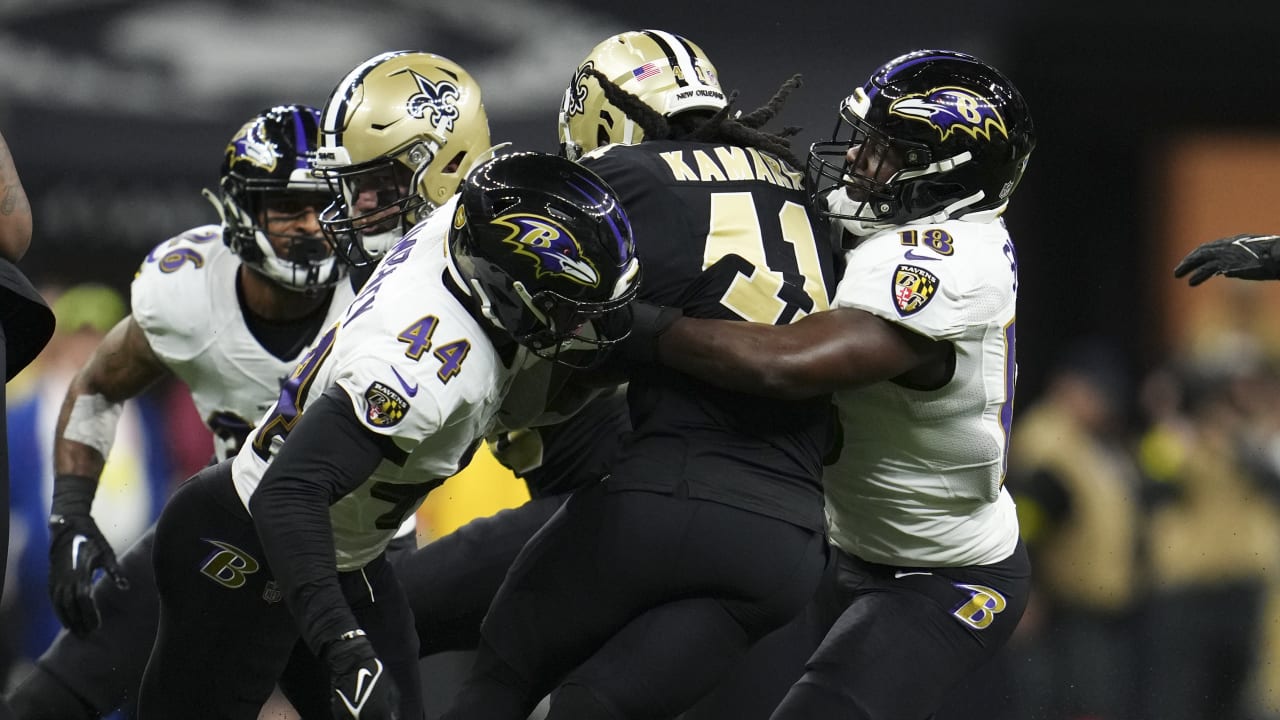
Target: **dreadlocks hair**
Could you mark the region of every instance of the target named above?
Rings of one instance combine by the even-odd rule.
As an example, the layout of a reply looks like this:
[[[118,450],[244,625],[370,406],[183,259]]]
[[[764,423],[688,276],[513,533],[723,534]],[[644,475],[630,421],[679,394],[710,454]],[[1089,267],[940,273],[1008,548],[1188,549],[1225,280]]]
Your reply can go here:
[[[669,119],[642,101],[635,95],[619,87],[595,68],[588,68],[587,73],[596,79],[608,100],[641,128],[645,138],[654,139],[721,142],[764,150],[781,158],[798,171],[806,165],[793,154],[789,138],[801,130],[797,127],[786,127],[779,133],[765,132],[759,128],[776,116],[789,94],[803,83],[799,73],[786,80],[765,105],[747,114],[738,113],[731,118],[730,113],[738,95],[736,91],[728,95],[726,106],[708,117],[699,114],[690,119],[682,116]]]

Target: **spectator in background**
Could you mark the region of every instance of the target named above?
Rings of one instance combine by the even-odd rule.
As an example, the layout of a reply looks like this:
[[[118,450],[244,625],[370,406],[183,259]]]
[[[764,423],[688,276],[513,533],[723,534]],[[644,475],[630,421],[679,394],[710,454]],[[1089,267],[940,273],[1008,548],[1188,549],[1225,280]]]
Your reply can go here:
[[[1087,717],[1099,720],[1131,720],[1136,706],[1137,638],[1133,630],[1145,575],[1140,564],[1141,479],[1128,442],[1124,417],[1128,386],[1119,357],[1104,346],[1082,345],[1068,352],[1062,364],[1052,373],[1042,398],[1020,413],[1011,441],[1009,486],[1017,502],[1020,523],[1036,569],[1030,616],[1040,621],[1029,638],[1031,655],[1045,672],[1022,682],[1016,693],[1031,706],[1057,708],[1056,720]]]
[[[1280,517],[1276,502],[1276,478],[1280,476],[1271,452],[1280,433],[1280,383],[1255,352],[1233,352],[1227,362],[1195,363],[1189,370],[1152,376],[1164,391],[1144,393],[1152,420],[1142,443],[1143,466],[1158,483],[1160,500],[1152,509],[1148,525],[1152,590],[1145,642],[1145,716],[1162,720],[1240,720],[1256,717],[1250,681],[1259,667],[1268,576],[1280,562]]]

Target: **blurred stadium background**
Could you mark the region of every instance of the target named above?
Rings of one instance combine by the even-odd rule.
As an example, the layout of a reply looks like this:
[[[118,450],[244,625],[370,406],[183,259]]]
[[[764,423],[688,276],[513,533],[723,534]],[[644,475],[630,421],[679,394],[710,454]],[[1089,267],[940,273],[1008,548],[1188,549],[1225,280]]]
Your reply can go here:
[[[1061,3],[997,0],[843,3],[738,1],[594,3],[583,0],[509,0],[338,2],[327,0],[0,0],[0,121],[34,208],[36,236],[23,267],[53,299],[86,282],[125,297],[136,265],[156,243],[214,217],[198,190],[215,185],[223,145],[243,120],[264,107],[285,101],[321,105],[334,84],[357,62],[387,49],[421,49],[448,56],[470,70],[482,86],[495,140],[510,140],[517,148],[555,151],[558,101],[574,67],[596,42],[615,32],[652,26],[683,34],[703,46],[745,109],[761,104],[794,71],[806,78],[780,122],[803,127],[803,144],[829,133],[836,103],[882,61],[913,48],[944,47],[972,52],[1004,70],[1026,94],[1040,138],[1028,173],[1007,217],[1019,250],[1021,286],[1018,408],[1072,411],[1080,403],[1058,390],[1063,376],[1084,377],[1109,405],[1105,422],[1077,421],[1083,444],[1124,467],[1109,490],[1050,476],[1046,492],[1042,461],[1028,459],[1010,480],[1053,586],[1047,583],[1001,668],[985,674],[1000,706],[957,704],[959,716],[1060,719],[1148,717],[1155,694],[1188,692],[1206,704],[1165,718],[1280,718],[1280,520],[1280,416],[1275,369],[1280,346],[1280,285],[1217,280],[1193,291],[1170,276],[1177,259],[1199,242],[1237,232],[1280,232],[1280,56],[1274,44],[1280,5],[1274,2],[1155,4],[1126,0]],[[175,388],[157,388],[142,404],[138,463],[157,462],[158,494],[205,457],[198,422]],[[473,516],[521,501],[521,487],[490,463],[444,486],[424,509],[428,540]],[[5,598],[4,663],[20,668],[31,652],[21,636],[42,597],[44,581],[13,563]],[[75,369],[74,352],[59,343],[10,391],[20,403]],[[62,333],[101,330],[85,309],[111,304],[102,295],[78,294],[62,307]],[[1095,681],[1082,680],[1093,655],[1121,636],[1134,661]],[[1064,586],[1103,586],[1081,567],[1121,567],[1124,586],[1078,602]],[[14,479],[39,498],[37,469],[15,469]],[[1123,532],[1097,536],[1118,504]],[[1190,464],[1214,456],[1199,491]],[[1083,693],[1119,699],[1080,701],[1062,687],[1079,684]],[[1171,653],[1196,681],[1166,673]],[[24,526],[16,519],[14,552],[22,551]]]

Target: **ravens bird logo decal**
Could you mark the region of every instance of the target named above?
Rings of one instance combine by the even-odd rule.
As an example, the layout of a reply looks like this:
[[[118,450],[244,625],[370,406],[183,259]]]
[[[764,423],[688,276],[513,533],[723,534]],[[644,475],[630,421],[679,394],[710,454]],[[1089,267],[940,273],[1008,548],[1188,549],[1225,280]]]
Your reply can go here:
[[[957,129],[975,139],[981,138],[990,141],[993,130],[1007,138],[1008,132],[1004,120],[996,109],[984,99],[967,89],[956,87],[938,87],[925,94],[907,96],[894,101],[888,109],[891,114],[929,124],[939,132],[940,140],[944,141]]]

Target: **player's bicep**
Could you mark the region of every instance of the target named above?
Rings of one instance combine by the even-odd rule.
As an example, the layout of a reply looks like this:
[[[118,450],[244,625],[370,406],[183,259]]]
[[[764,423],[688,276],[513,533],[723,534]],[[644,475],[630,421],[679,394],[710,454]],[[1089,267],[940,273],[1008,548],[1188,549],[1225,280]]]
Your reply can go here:
[[[934,363],[948,352],[949,344],[927,338],[904,327],[867,312],[850,308],[839,308],[805,317],[792,325],[778,328],[782,340],[775,361],[782,382],[793,387],[804,388],[809,395],[831,392],[894,379]]]
[[[113,402],[119,402],[138,395],[149,386],[169,373],[168,368],[161,362],[152,349],[143,330],[131,316],[127,316],[109,331],[98,346],[79,375],[78,386],[87,394],[97,394]]]
[[[940,355],[947,347],[866,312],[848,307],[812,314],[790,325],[774,326],[764,324],[682,318],[661,338],[662,362],[717,386],[770,397],[805,398],[898,377]]]

